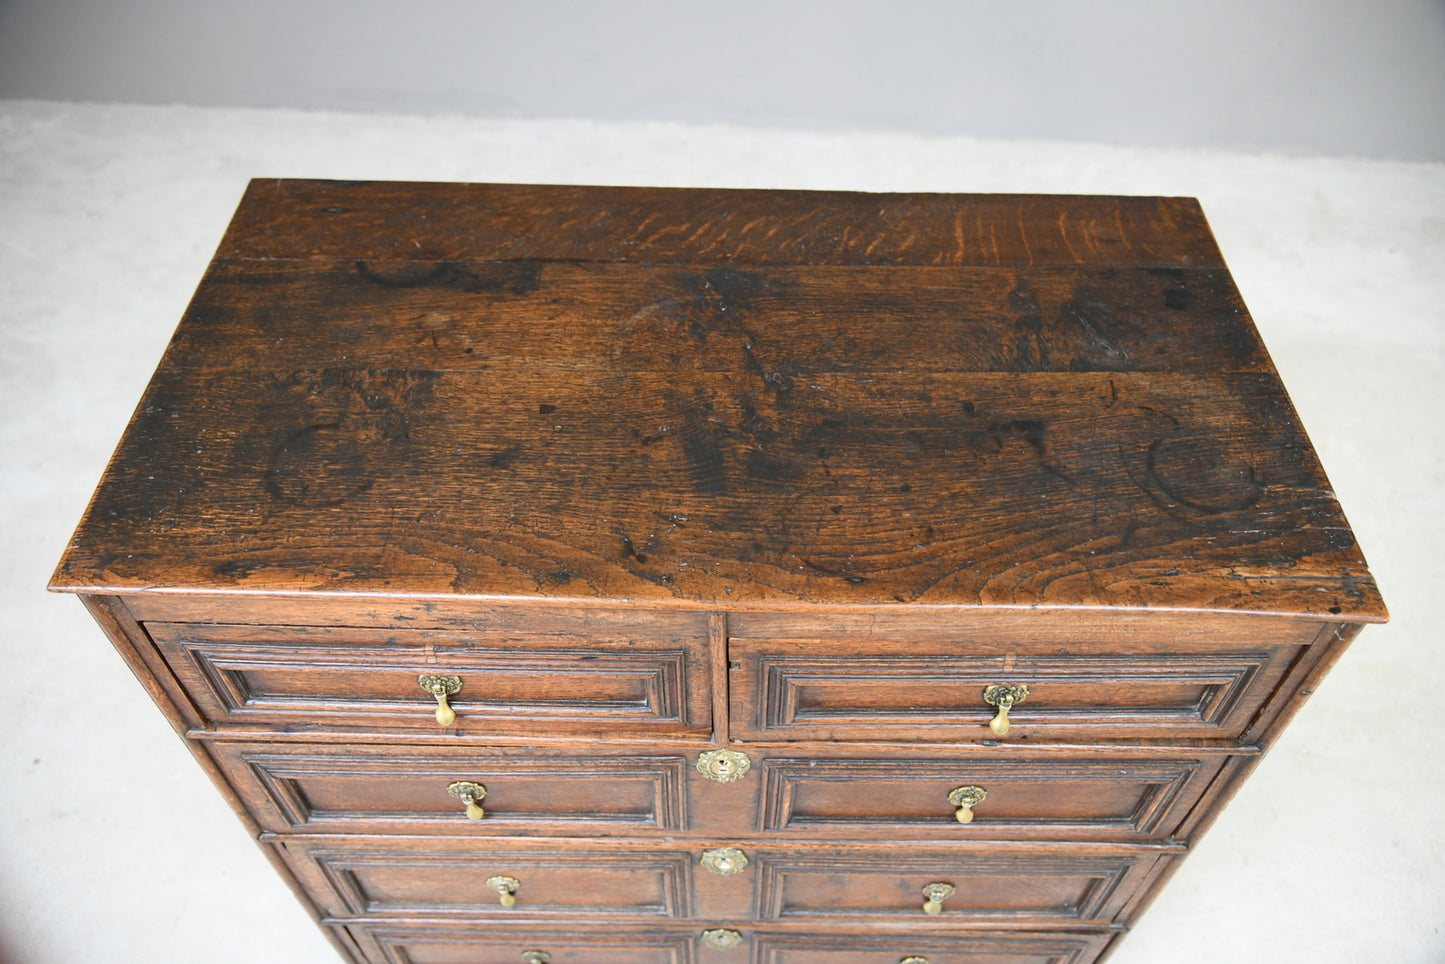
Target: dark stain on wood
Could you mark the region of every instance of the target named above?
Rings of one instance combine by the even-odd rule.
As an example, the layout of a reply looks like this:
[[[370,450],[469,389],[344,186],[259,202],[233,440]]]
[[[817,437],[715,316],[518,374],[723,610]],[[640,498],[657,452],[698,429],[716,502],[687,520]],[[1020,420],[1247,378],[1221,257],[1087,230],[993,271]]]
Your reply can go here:
[[[378,464],[407,457],[413,413],[426,410],[437,373],[329,370],[268,379],[276,391],[265,399],[253,436],[257,441],[272,438],[262,474],[264,488],[271,501],[292,505],[306,504],[319,508],[337,506],[371,489]]]
[[[1185,437],[1157,440],[1149,445],[1146,459],[1148,480],[1171,502],[1201,513],[1212,514],[1240,512],[1255,505],[1263,495],[1263,488],[1251,463],[1231,459],[1224,445],[1214,438]]]
[[[682,430],[680,436],[686,472],[690,479],[692,492],[699,496],[720,496],[726,493],[728,486],[725,455],[720,425],[709,416],[712,406],[700,392],[692,405],[680,405]]]
[[[473,263],[412,261],[368,263],[358,260],[355,264],[358,275],[365,281],[388,288],[449,290],[472,294],[490,293],[523,296],[535,292],[540,286],[542,265],[533,263]]]

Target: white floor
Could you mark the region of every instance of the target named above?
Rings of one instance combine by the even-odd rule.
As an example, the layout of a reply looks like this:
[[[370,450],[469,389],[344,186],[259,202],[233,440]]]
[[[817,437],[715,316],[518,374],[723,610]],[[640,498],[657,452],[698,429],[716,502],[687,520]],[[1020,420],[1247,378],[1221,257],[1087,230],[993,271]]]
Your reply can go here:
[[[12,964],[205,960],[209,964],[328,962],[336,958],[74,598],[47,595],[42,588],[249,177],[272,176],[954,191],[1197,195],[1379,579],[1395,621],[1365,632],[1111,963],[1445,961],[1445,651],[1426,623],[1441,594],[1445,299],[1445,166],[1014,142],[742,129],[0,102],[0,472],[4,485],[0,668],[0,960]]]

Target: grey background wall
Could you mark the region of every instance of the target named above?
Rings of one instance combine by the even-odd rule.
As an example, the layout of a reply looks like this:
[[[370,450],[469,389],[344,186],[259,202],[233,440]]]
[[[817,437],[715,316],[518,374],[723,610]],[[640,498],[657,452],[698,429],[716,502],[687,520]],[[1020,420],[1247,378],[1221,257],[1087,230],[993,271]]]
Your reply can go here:
[[[246,0],[0,0],[0,98],[459,113],[500,117],[557,117],[904,131],[989,137],[1044,138],[1445,161],[1445,0],[1041,0],[1005,3],[976,0],[734,0],[613,0]]]

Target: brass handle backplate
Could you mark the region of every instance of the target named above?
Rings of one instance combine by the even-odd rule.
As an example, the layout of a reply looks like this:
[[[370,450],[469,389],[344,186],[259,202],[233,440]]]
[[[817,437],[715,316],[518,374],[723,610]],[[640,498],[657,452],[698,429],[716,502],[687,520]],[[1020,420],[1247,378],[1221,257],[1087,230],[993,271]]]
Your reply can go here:
[[[983,698],[986,703],[998,707],[998,713],[989,723],[990,728],[997,736],[1005,736],[1009,731],[1010,725],[1008,715],[1012,707],[1025,701],[1029,692],[1027,686],[1020,684],[993,684],[983,690]]]
[[[953,895],[955,891],[955,887],[949,883],[937,882],[925,886],[922,890],[925,901],[922,909],[926,915],[938,915],[942,909],[942,901]]]
[[[465,805],[467,817],[473,821],[482,820],[486,813],[479,804],[481,800],[485,798],[487,792],[485,786],[477,783],[463,781],[450,784],[446,789],[449,795],[462,801]]]
[[[929,958],[919,955],[911,955],[900,959],[899,964],[930,964]]]
[[[513,907],[516,902],[516,893],[520,887],[520,881],[513,877],[497,875],[490,877],[486,880],[486,886],[498,892],[500,896],[500,904],[505,907]]]
[[[950,792],[947,799],[956,808],[955,815],[958,822],[967,824],[973,821],[974,815],[972,808],[983,802],[988,795],[983,787],[969,785],[957,788]]]
[[[443,727],[450,726],[455,720],[455,712],[448,703],[448,697],[463,688],[460,676],[447,675],[423,674],[418,677],[418,682],[421,688],[432,694],[438,703],[435,715],[438,724]]]
[[[703,851],[701,858],[701,865],[708,871],[725,876],[733,875],[743,872],[749,864],[749,860],[742,850],[735,848],[716,848]]]
[[[722,783],[734,782],[743,778],[751,769],[751,761],[746,754],[732,750],[720,749],[701,753],[696,762],[696,770],[710,779]]]
[[[551,961],[550,954],[544,951],[534,950],[527,950],[522,952],[522,960],[528,964],[547,964]],[[927,964],[926,960],[923,964]]]
[[[708,948],[726,950],[734,948],[743,943],[743,935],[735,930],[724,928],[717,928],[703,931],[700,938],[702,944]]]

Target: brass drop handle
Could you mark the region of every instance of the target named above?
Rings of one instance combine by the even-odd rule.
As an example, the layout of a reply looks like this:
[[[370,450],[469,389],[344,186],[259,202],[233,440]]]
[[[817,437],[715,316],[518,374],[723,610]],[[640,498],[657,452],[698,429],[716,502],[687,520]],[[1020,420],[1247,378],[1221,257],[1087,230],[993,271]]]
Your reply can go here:
[[[998,714],[990,721],[989,726],[993,733],[999,736],[1006,736],[1010,727],[1008,714],[1012,707],[1023,702],[1029,694],[1027,686],[1019,684],[995,684],[984,688],[983,697],[986,703],[998,707]]]
[[[471,820],[476,821],[483,819],[485,815],[485,811],[478,803],[485,798],[487,792],[485,786],[477,783],[463,781],[450,784],[447,788],[448,794],[464,803],[467,817]]]
[[[451,725],[455,720],[456,714],[448,702],[448,697],[463,688],[460,676],[424,674],[418,677],[418,682],[421,688],[432,694],[438,703],[435,715],[438,725],[445,727]]]
[[[516,902],[516,893],[520,886],[520,881],[512,877],[499,875],[490,877],[486,881],[486,886],[498,892],[500,896],[500,905],[506,907],[513,907]]]
[[[936,882],[925,886],[921,891],[926,900],[922,908],[924,913],[931,916],[938,915],[942,909],[942,901],[953,895],[956,888],[950,884],[942,882]]]
[[[972,822],[975,816],[972,808],[986,800],[987,794],[984,788],[970,785],[957,788],[950,792],[947,799],[956,808],[955,815],[958,822],[965,824]]]
[[[551,961],[550,954],[544,951],[534,950],[527,950],[522,952],[522,960],[528,964],[547,964]]]

